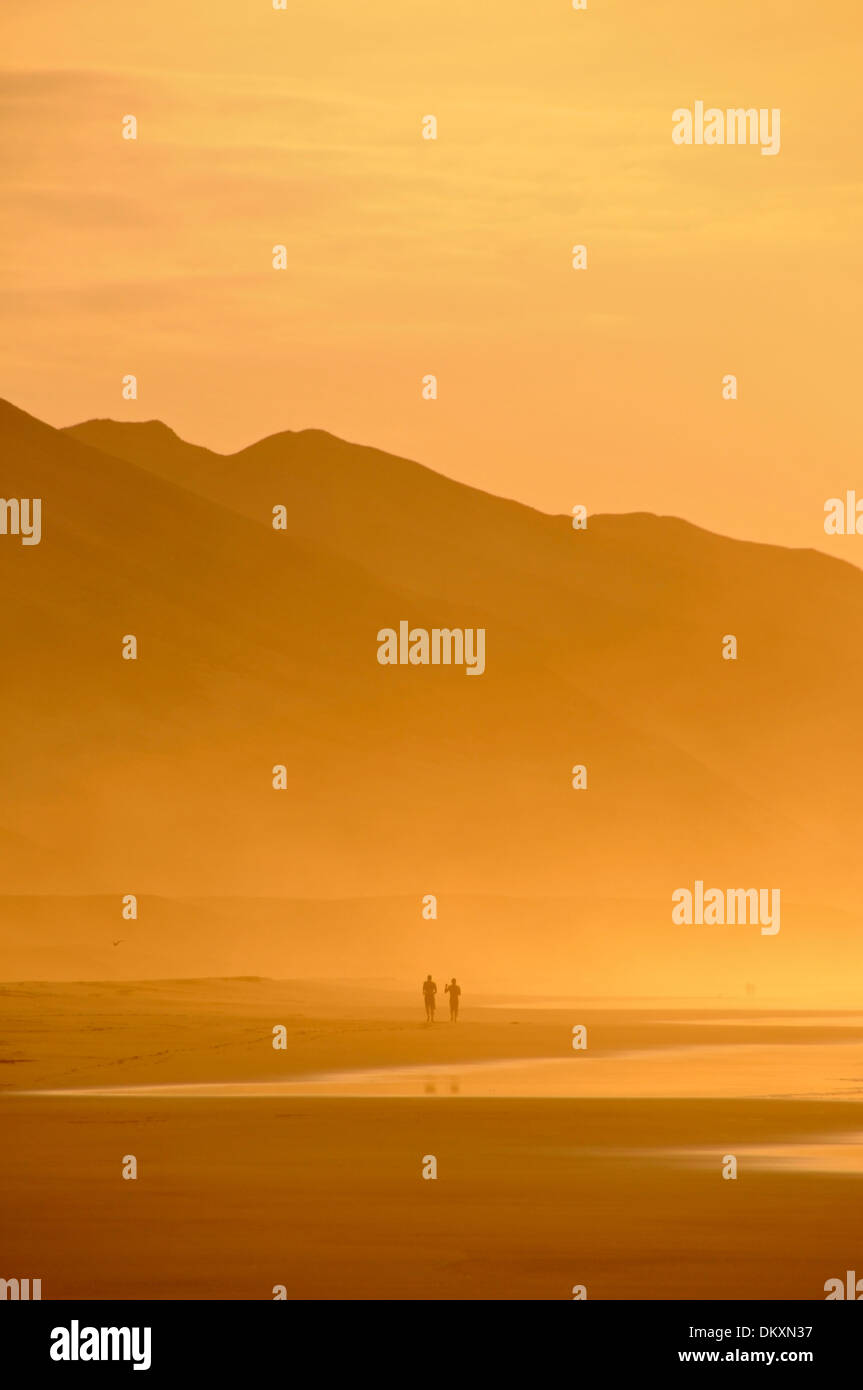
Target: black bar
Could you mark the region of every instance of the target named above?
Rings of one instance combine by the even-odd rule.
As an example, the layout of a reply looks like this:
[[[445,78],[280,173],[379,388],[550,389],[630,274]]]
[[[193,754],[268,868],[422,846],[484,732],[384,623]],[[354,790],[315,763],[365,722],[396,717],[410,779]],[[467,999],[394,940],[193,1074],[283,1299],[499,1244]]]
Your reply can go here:
[[[151,1380],[190,1369],[205,1379],[282,1371],[286,1379],[321,1380],[340,1367],[355,1380],[448,1378],[455,1367],[487,1375],[501,1368],[512,1377],[523,1362],[531,1386],[559,1375],[615,1378],[621,1372],[665,1373],[711,1366],[733,1372],[745,1365],[770,1369],[803,1368],[821,1384],[825,1375],[856,1365],[861,1336],[861,1314],[832,1302],[665,1302],[583,1301],[556,1307],[540,1302],[353,1302],[10,1302],[0,1305],[0,1326],[5,1370],[13,1357],[21,1374],[50,1372],[52,1381],[109,1370],[112,1375],[134,1374],[135,1359]],[[118,1338],[105,1337],[105,1352],[128,1353],[128,1359],[53,1360],[51,1350],[102,1350],[101,1328],[118,1328]]]

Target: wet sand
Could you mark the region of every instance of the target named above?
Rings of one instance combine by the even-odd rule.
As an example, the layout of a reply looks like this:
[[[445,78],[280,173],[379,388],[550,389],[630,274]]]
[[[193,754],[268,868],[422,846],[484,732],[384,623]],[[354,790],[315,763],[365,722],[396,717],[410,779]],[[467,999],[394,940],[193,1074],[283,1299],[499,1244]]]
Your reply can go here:
[[[24,1093],[59,1097],[200,1098],[292,1098],[303,1097],[408,1099],[423,1096],[525,1099],[645,1098],[790,1099],[826,1101],[863,1098],[863,1043],[819,1043],[681,1045],[635,1051],[622,1049],[596,1058],[579,1049],[564,1056],[438,1063],[325,1072],[282,1080],[179,1082],[50,1089]]]
[[[180,1083],[269,1082],[381,1068],[457,1069],[459,1064],[567,1055],[573,1023],[587,1023],[592,1060],[608,1066],[626,1054],[674,1047],[735,1049],[744,1071],[748,1048],[789,1042],[810,1056],[863,1044],[860,1016],[780,1014],[753,1021],[731,1010],[472,1010],[458,1026],[416,1024],[399,1001],[347,999],[337,990],[272,982],[203,981],[129,986],[9,986],[2,989],[0,1208],[5,1276],[42,1277],[44,1298],[273,1298],[273,1285],[284,1284],[289,1298],[570,1298],[573,1284],[586,1284],[589,1298],[824,1298],[824,1282],[859,1266],[863,1184],[853,1173],[816,1170],[824,1146],[849,1153],[863,1129],[860,1101],[846,1098],[676,1097],[476,1098],[439,1089],[417,1097],[141,1095],[50,1097],[20,1091]],[[122,1181],[122,1161],[130,1153],[139,1159],[138,1181]],[[738,1181],[720,1177],[725,1154],[739,1156]],[[288,1029],[288,1051],[271,1048],[272,1024]],[[777,1156],[808,1153],[811,1165],[784,1167]],[[434,1154],[438,1180],[422,1179],[423,1157]]]

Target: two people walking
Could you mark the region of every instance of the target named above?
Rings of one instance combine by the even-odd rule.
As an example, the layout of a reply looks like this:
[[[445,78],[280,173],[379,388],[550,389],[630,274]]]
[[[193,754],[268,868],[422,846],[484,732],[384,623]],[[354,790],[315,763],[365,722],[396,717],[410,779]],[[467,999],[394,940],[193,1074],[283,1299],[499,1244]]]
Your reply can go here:
[[[436,1002],[437,986],[430,973],[423,983],[423,994],[427,1023],[434,1023]],[[445,985],[445,993],[449,994],[450,1012],[450,1022],[457,1022],[461,989],[454,976],[451,981]]]

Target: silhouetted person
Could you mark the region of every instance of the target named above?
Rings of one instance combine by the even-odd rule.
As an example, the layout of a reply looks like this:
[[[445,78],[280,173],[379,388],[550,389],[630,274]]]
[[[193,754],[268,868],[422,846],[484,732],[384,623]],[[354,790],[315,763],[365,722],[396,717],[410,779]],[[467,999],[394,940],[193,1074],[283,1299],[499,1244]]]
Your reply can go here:
[[[437,987],[430,974],[423,983],[423,993],[427,1022],[431,1023],[434,1021]]]
[[[458,1020],[459,1002],[461,989],[454,976],[449,984],[445,984],[445,993],[448,993],[450,997],[450,1021],[454,1022]]]

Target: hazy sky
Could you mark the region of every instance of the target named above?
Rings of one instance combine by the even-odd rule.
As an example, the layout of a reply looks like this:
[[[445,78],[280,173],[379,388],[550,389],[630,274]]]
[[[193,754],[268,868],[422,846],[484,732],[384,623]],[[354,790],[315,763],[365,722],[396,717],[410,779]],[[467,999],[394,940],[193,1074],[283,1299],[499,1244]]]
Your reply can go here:
[[[863,564],[863,537],[825,537],[823,501],[863,484],[858,433],[861,236],[859,0],[732,0],[716,6],[685,0],[590,0],[584,13],[562,0],[290,0],[282,13],[269,0],[3,1],[2,122],[5,207],[0,249],[6,315],[0,393],[57,426],[93,416],[165,420],[186,438],[227,452],[280,429],[315,427],[416,458],[460,479],[550,509],[672,512],[728,534],[822,548]],[[671,111],[695,104],[781,108],[781,153],[769,159],[756,147],[677,147],[671,143]],[[721,400],[723,374],[738,374],[740,400]],[[440,400],[421,400],[423,374],[438,374]],[[123,374],[138,375],[140,400],[121,400]],[[572,271],[572,244],[588,245],[588,271]],[[422,116],[438,117],[438,141],[421,139]],[[138,141],[121,139],[123,115],[138,117]],[[274,243],[288,247],[288,270],[271,269]]]

